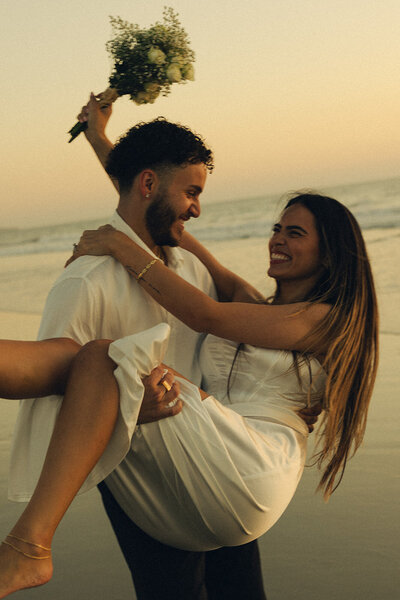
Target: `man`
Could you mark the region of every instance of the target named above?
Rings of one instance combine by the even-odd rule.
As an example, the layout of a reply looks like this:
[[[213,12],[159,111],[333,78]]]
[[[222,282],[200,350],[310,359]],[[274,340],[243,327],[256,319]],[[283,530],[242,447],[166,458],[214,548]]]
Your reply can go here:
[[[212,171],[212,154],[200,138],[187,129],[160,119],[133,127],[113,149],[104,132],[111,110],[101,111],[93,94],[82,118],[88,119],[87,137],[103,165],[107,164],[107,170],[120,194],[117,210],[109,222],[151,252],[188,281],[210,295],[216,296],[213,282],[205,267],[191,254],[177,247],[186,221],[200,215],[200,196],[205,186],[207,170]],[[75,261],[63,272],[49,293],[39,334],[40,338],[71,337],[81,344],[96,338],[117,339],[148,328],[163,321],[171,325],[171,334],[165,362],[195,383],[200,385],[200,372],[196,359],[201,337],[168,313],[148,296],[120,264],[109,257],[86,257]],[[133,455],[130,451],[123,461],[99,487],[104,505],[133,578],[138,600],[198,600],[231,598],[264,599],[257,544],[253,542],[237,548],[222,549],[205,553],[183,551],[166,546],[149,537],[134,524],[134,515],[130,514],[129,495],[129,465]],[[174,414],[174,409],[161,402],[155,414],[149,415],[144,405],[140,418],[142,423]],[[19,418],[19,426],[24,427],[29,419],[29,400]],[[41,399],[45,411],[47,399]]]

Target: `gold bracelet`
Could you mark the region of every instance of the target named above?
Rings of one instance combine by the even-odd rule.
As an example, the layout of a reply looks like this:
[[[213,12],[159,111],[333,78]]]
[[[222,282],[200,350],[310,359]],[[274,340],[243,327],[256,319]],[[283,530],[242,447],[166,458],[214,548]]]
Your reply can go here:
[[[142,278],[151,267],[157,262],[158,262],[158,259],[154,259],[148,263],[139,274],[136,279],[138,281]]]

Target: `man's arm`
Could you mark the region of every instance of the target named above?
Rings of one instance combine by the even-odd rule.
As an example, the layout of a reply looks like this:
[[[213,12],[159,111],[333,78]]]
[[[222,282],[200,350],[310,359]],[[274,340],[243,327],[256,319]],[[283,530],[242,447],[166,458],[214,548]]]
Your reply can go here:
[[[109,154],[113,147],[112,143],[107,137],[105,133],[106,126],[112,113],[112,106],[110,105],[100,109],[99,103],[93,93],[91,93],[89,101],[87,105],[83,107],[77,118],[81,122],[87,122],[88,127],[85,131],[86,138],[90,144],[104,169],[106,168],[107,159]],[[116,179],[109,177],[118,193],[119,191],[119,186]]]
[[[206,267],[210,273],[216,285],[220,301],[253,302],[262,302],[265,298],[253,286],[221,265],[201,243],[189,234],[185,234],[181,246],[195,255]],[[105,133],[106,126],[112,113],[112,105],[101,109],[95,95],[91,93],[88,104],[82,108],[81,112],[77,117],[80,122],[87,122],[88,126],[85,135],[105,170],[108,156],[113,147],[112,143],[107,137]],[[118,182],[114,178],[110,177],[115,188],[119,192]]]

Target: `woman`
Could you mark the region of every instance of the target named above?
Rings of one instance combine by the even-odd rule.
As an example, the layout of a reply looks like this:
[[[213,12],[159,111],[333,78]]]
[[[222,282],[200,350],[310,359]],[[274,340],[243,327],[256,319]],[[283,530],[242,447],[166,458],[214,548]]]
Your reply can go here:
[[[307,431],[296,411],[308,403],[323,401],[325,410],[322,448],[317,462],[327,462],[320,484],[327,499],[340,482],[348,458],[362,440],[377,364],[377,313],[373,281],[361,232],[352,214],[335,199],[304,193],[290,199],[270,240],[270,276],[277,280],[276,295],[267,303],[216,302],[183,280],[125,236],[109,227],[83,234],[75,254],[110,254],[120,261],[151,296],[190,327],[210,334],[203,345],[201,361],[208,393],[220,394],[222,403],[180,378],[184,407],[178,416],[145,426],[132,440],[137,462],[133,476],[137,484],[135,521],[149,534],[176,547],[209,549],[224,545],[240,545],[263,534],[280,517],[294,493],[304,465]],[[0,550],[0,598],[20,588],[43,584],[52,576],[50,544],[58,523],[90,471],[95,484],[97,466],[105,460],[115,437],[114,425],[122,436],[121,419],[129,436],[133,431],[129,410],[142,396],[140,377],[161,360],[168,333],[163,325],[110,344],[104,341],[91,343],[78,354],[69,376],[66,394],[39,483],[30,503]],[[67,371],[74,351],[70,340],[51,340],[41,344],[43,365],[52,362],[53,370],[41,393],[46,394]],[[189,235],[184,242],[206,264],[215,280],[227,271]],[[173,379],[158,375],[159,386],[169,390]],[[120,405],[115,379],[120,387]]]

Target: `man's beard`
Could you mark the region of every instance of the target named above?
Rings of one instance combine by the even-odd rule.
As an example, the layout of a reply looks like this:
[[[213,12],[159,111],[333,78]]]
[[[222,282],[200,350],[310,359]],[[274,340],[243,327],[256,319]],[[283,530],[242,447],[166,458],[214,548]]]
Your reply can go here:
[[[145,216],[146,227],[154,242],[159,246],[169,246],[174,247],[178,245],[178,240],[174,238],[171,232],[171,228],[173,224],[178,218],[170,204],[167,191],[160,190],[155,196],[152,202],[147,209]]]

